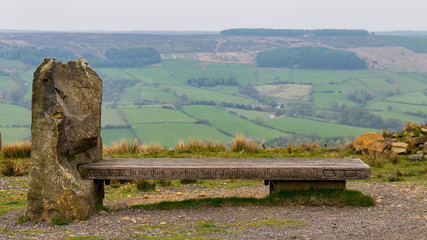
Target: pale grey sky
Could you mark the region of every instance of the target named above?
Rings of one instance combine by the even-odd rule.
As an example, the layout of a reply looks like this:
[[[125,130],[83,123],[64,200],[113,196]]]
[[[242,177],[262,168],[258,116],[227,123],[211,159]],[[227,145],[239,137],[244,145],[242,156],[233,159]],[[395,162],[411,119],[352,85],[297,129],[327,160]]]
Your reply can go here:
[[[153,31],[167,30],[180,31],[218,31],[230,28],[265,28],[310,29],[328,28],[341,29],[365,29],[370,31],[410,30],[427,31],[427,0],[66,0],[0,0],[0,29],[35,30],[118,30],[125,31],[130,30]]]

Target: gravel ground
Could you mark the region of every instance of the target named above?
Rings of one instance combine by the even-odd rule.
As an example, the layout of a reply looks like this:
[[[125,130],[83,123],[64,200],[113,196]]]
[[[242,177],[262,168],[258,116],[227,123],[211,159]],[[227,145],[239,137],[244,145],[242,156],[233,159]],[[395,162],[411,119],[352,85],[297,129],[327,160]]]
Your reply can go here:
[[[54,226],[50,223],[42,221],[36,224],[29,223],[17,225],[17,217],[23,214],[23,210],[15,211],[10,211],[0,217],[0,239],[60,239],[69,237],[79,239],[78,236],[98,236],[107,239],[129,239],[142,238],[149,235],[163,239],[170,237],[177,239],[189,239],[197,237],[205,239],[348,239],[427,239],[427,183],[376,183],[356,182],[347,184],[349,189],[355,189],[374,197],[377,203],[377,207],[345,207],[341,208],[329,207],[237,207],[179,210],[156,210],[152,211],[124,209],[98,213],[85,221],[72,223],[65,226]],[[183,186],[175,188],[163,188],[161,192],[148,193],[138,198],[134,197],[112,201],[106,201],[106,205],[122,207],[132,204],[154,202],[169,199],[177,200],[190,197],[229,196],[254,196],[261,197],[268,193],[267,187],[246,187],[231,189],[210,189],[197,186]]]

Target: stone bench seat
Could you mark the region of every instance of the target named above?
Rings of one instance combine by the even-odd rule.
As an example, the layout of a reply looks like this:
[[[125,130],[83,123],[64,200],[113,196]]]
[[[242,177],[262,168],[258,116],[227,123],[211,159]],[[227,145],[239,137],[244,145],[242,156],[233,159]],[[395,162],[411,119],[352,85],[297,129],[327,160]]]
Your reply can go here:
[[[165,179],[171,180],[194,179],[202,180],[209,179],[241,179],[264,180],[270,185],[270,191],[316,188],[332,188],[345,189],[346,180],[370,179],[370,167],[359,159],[314,159],[310,158],[300,159],[244,158],[106,158],[98,162],[89,164],[80,165],[78,169],[83,179],[96,181],[98,192],[98,196],[103,197],[103,181],[112,179],[125,180],[151,179],[156,180]]]

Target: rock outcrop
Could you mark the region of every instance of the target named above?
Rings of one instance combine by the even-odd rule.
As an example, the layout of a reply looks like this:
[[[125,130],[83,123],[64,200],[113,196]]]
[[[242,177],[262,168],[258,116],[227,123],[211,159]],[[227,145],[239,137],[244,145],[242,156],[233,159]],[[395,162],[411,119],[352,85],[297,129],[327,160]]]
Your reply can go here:
[[[394,153],[398,154],[407,153],[409,149],[409,144],[401,142],[392,142],[391,151]]]
[[[102,143],[100,135],[101,119],[102,80],[83,58],[78,58],[77,60],[64,64],[54,59],[45,59],[34,73],[32,103],[32,124],[31,128],[32,140],[32,145],[28,202],[25,215],[31,219],[41,219],[49,220],[60,217],[64,217],[70,220],[84,219],[93,212],[96,198],[93,181],[82,180],[77,169],[78,164],[90,163],[98,161],[102,158]]]
[[[381,152],[386,147],[386,143],[384,138],[381,134],[372,132],[368,132],[360,136],[360,137],[353,141],[352,145],[356,152],[357,151],[374,151]]]

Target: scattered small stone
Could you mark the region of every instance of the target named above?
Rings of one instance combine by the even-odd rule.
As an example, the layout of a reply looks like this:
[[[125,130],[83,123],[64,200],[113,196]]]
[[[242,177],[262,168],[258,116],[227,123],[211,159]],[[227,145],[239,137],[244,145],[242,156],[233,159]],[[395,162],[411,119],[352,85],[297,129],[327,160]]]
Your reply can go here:
[[[408,156],[408,160],[411,161],[417,161],[417,162],[421,161],[424,157],[424,155],[422,154],[415,154]]]
[[[105,211],[99,211],[98,214],[101,215],[107,215],[107,212]]]

